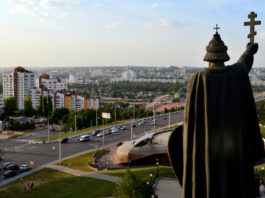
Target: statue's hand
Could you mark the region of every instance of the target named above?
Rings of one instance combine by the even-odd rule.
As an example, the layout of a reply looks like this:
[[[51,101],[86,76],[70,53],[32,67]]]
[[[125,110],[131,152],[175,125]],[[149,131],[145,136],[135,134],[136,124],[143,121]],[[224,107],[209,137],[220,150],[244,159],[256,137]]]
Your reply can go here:
[[[248,51],[253,54],[256,54],[258,50],[258,44],[257,43],[253,43],[252,45],[252,43],[248,43],[247,46],[247,51]]]

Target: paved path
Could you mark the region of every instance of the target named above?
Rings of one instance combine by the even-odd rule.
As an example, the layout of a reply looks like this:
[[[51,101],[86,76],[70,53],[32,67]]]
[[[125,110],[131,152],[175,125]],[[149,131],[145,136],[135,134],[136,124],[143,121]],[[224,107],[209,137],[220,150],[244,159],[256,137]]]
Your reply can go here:
[[[107,175],[95,173],[88,172],[82,171],[77,170],[68,168],[67,167],[52,165],[48,165],[45,167],[53,169],[67,173],[77,176],[85,177],[89,177],[102,180],[108,181],[116,183],[120,181],[121,179],[122,178],[118,177]]]
[[[157,196],[158,194],[158,198],[181,198],[182,196],[182,190],[180,185],[177,179],[167,178],[159,178],[157,183],[156,192]]]

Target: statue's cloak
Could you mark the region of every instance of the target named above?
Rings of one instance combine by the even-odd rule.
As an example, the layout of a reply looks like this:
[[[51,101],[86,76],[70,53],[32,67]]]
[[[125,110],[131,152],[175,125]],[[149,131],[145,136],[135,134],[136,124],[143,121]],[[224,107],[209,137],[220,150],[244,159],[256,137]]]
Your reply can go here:
[[[175,170],[177,176],[182,186],[183,194],[183,198],[255,198],[253,166],[264,156],[264,147],[260,132],[256,111],[256,108],[246,65],[239,63],[220,69],[214,69],[206,68],[192,75],[188,81],[187,90],[187,96],[182,135],[182,127],[176,129],[172,134],[169,141],[169,152],[172,164]]]

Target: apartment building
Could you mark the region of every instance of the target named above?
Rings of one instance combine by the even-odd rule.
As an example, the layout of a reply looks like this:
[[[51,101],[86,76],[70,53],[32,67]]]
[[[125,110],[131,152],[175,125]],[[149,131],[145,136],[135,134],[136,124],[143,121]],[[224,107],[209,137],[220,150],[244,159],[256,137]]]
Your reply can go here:
[[[54,77],[50,77],[48,74],[44,73],[45,74],[41,74],[39,78],[39,87],[44,87],[55,92],[56,91],[67,90],[68,86],[67,83],[58,78]]]
[[[35,86],[35,74],[32,72],[27,70],[20,66],[16,68],[15,67],[14,72],[10,73],[4,73],[3,76],[3,94],[4,98],[11,97],[11,96],[15,97],[18,109],[24,109],[24,100],[27,94],[29,94],[30,90],[34,88]]]
[[[3,98],[12,97],[14,96],[14,77],[13,73],[3,73],[2,76],[2,80],[3,94]]]
[[[1,111],[4,107],[3,95],[1,93],[0,95],[0,109]]]

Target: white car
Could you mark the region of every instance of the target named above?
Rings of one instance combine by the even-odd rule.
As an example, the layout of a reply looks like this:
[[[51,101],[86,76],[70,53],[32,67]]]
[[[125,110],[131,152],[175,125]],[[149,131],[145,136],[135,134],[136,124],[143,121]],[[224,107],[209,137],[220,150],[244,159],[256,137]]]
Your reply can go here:
[[[103,136],[103,132],[101,132],[97,134],[97,137],[102,137]]]
[[[111,129],[111,133],[117,133],[118,131],[118,129],[114,127]]]
[[[79,140],[81,142],[89,141],[90,137],[90,135],[82,135]]]

